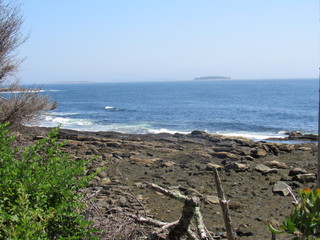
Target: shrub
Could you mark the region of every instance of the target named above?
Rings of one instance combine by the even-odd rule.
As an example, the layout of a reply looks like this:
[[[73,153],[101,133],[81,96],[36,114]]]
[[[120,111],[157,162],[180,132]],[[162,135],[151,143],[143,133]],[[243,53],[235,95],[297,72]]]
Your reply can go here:
[[[300,194],[301,200],[299,204],[295,208],[291,214],[287,217],[285,219],[283,223],[280,227],[285,232],[296,235],[295,239],[320,239],[320,189],[314,189],[312,192],[309,187],[303,190],[300,190]],[[282,232],[273,228],[270,224],[269,229],[274,233],[278,234]]]
[[[0,174],[1,178],[0,185],[0,239],[94,239],[91,235],[92,230],[88,229],[90,222],[85,220],[81,213],[85,207],[82,194],[78,191],[85,187],[93,176],[93,174],[85,176],[86,167],[89,161],[83,160],[71,160],[70,156],[62,151],[61,147],[66,143],[57,141],[58,128],[53,129],[46,138],[40,140],[31,146],[25,148],[21,151],[12,148],[12,142],[14,138],[8,135],[7,124],[2,124],[0,127]]]
[[[18,127],[24,123],[28,123],[36,117],[46,111],[54,109],[56,106],[56,102],[51,102],[49,98],[40,94],[39,89],[25,89],[19,85],[19,82],[16,77],[16,74],[23,59],[18,58],[18,48],[27,40],[28,36],[24,34],[23,23],[23,17],[20,9],[20,5],[15,3],[15,1],[10,1],[0,0],[0,123],[4,123],[10,121],[12,127]],[[22,93],[8,95],[9,90],[17,91],[18,90]]]

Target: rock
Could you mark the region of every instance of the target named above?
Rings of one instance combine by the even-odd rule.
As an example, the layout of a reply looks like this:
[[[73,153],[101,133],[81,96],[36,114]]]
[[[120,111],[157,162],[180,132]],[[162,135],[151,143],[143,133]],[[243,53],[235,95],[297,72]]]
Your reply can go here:
[[[214,157],[225,159],[238,159],[238,157],[234,154],[227,152],[215,152],[210,154]]]
[[[115,142],[108,142],[107,145],[109,147],[120,148],[121,147],[121,143]]]
[[[206,195],[204,199],[205,203],[212,204],[219,204],[219,198],[216,196],[210,195]]]
[[[200,135],[200,136],[208,134],[206,132],[197,130],[195,130],[191,132],[191,136],[196,136]]]
[[[101,186],[106,185],[111,183],[111,179],[106,177],[104,178],[100,181],[99,185],[103,185]]]
[[[46,138],[43,136],[36,136],[32,139],[35,140],[40,140]]]
[[[284,163],[279,161],[273,160],[275,161],[272,161],[265,163],[266,166],[271,167],[286,169],[288,168],[287,164]]]
[[[303,134],[299,132],[290,132],[288,138],[290,140],[302,140],[313,141],[317,141],[317,137],[318,137],[317,135],[309,134]]]
[[[295,150],[295,146],[292,144],[280,144],[279,146],[279,150],[281,151],[290,152],[294,150]]]
[[[215,168],[218,170],[220,170],[224,168],[224,167],[218,164],[210,163],[208,163],[205,169],[207,171],[211,171]]]
[[[101,171],[103,172],[99,172],[98,175],[100,178],[104,178],[108,177],[108,173],[105,171]]]
[[[254,161],[254,158],[253,157],[248,155],[249,156],[245,156],[245,159],[249,161]]]
[[[251,156],[257,158],[264,157],[268,154],[267,153],[264,149],[258,148],[256,149],[251,152]]]
[[[273,173],[277,173],[278,171],[278,169],[274,168],[270,168],[267,166],[263,164],[258,164],[255,168],[255,170],[264,174]]]
[[[121,196],[119,200],[121,208],[122,207],[128,206],[127,205],[127,201],[126,197],[122,196]]]
[[[303,151],[312,151],[312,148],[308,147],[299,147],[298,150]]]
[[[304,174],[299,174],[293,177],[293,180],[303,183],[310,182],[314,182],[316,179],[316,175],[311,173],[308,173]]]
[[[229,204],[229,209],[234,210],[236,210],[242,207],[242,204],[240,202],[234,201],[230,201]]]
[[[163,165],[160,166],[165,167],[171,167],[175,165],[176,165],[176,163],[172,161],[167,161],[161,164]]]
[[[289,171],[289,176],[295,176],[299,174],[305,174],[308,172],[304,169],[300,168],[295,168]]]
[[[278,193],[284,196],[286,196],[290,194],[290,192],[291,188],[285,183],[281,181],[278,181],[278,182],[274,184],[273,191],[274,193]]]
[[[269,149],[269,152],[273,153],[274,155],[278,155],[278,154],[280,151],[277,145],[273,143],[271,143],[267,145]]]
[[[244,172],[249,170],[250,168],[251,167],[245,164],[234,162],[233,162],[231,163],[226,164],[225,168],[228,172],[228,170],[233,170],[237,172]]]

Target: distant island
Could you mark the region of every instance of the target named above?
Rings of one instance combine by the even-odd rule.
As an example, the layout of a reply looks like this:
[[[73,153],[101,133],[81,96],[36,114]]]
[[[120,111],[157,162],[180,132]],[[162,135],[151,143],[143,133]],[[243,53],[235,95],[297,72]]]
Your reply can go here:
[[[207,81],[210,80],[208,81],[213,80],[228,80],[232,79],[230,77],[222,76],[204,76],[206,77],[201,77],[195,78],[193,79],[197,81],[201,80],[205,80]]]

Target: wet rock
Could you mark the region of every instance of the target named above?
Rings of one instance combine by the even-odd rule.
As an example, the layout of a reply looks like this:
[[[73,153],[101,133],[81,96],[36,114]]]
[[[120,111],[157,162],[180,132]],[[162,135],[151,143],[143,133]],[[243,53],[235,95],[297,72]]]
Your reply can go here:
[[[264,157],[268,154],[267,153],[264,149],[260,148],[256,149],[251,152],[251,156],[257,158]]]
[[[305,174],[308,172],[304,169],[300,168],[295,168],[289,171],[289,176],[295,176],[299,174]]]
[[[289,186],[285,183],[281,181],[278,181],[278,182],[274,184],[273,191],[275,193],[277,193],[283,196],[286,196],[290,194],[290,190],[291,190],[290,186]]]
[[[288,168],[287,164],[284,163],[279,161],[273,160],[275,161],[270,161],[265,163],[265,165],[269,167],[273,167],[277,168],[286,169]]]
[[[311,173],[308,173],[304,174],[299,174],[293,177],[293,180],[303,183],[310,182],[314,182],[316,179],[316,175]]]
[[[224,167],[218,164],[210,163],[209,162],[206,166],[205,170],[207,171],[211,171],[215,168],[218,170],[220,170],[224,168]]]
[[[288,138],[290,140],[302,140],[313,141],[317,141],[317,135],[309,134],[303,134],[299,132],[290,132]]]
[[[256,171],[260,172],[264,174],[273,173],[277,173],[278,171],[279,170],[275,168],[271,168],[263,164],[259,164],[255,167],[255,171]]]

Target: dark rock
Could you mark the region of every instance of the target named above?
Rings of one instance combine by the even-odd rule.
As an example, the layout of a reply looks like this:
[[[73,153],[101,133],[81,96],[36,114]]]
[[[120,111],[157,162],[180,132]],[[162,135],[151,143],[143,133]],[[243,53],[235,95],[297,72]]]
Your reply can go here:
[[[46,138],[43,136],[36,136],[32,139],[35,140],[40,140]]]
[[[302,183],[310,182],[314,182],[316,179],[316,175],[311,173],[307,173],[305,174],[299,174],[293,177],[293,180],[295,180]]]
[[[109,147],[120,148],[121,147],[121,143],[115,142],[108,142],[107,145]]]

